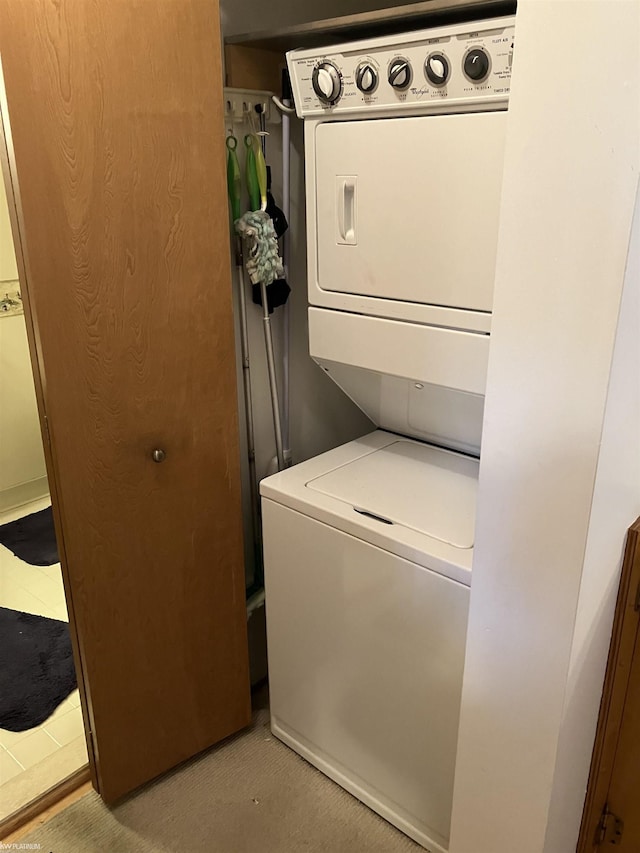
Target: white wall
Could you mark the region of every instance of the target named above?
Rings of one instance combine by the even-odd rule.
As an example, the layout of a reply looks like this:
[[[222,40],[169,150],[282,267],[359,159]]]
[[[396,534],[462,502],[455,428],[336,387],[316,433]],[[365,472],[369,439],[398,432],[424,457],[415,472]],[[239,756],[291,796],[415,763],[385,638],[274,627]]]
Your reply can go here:
[[[564,853],[575,848],[578,827],[582,811],[610,640],[624,547],[621,531],[626,530],[640,514],[640,189],[639,185],[613,361],[583,568],[562,724],[560,734],[545,853]]]
[[[0,512],[22,503],[46,495],[48,490],[44,457],[27,340],[24,315],[18,314],[11,316],[0,316]]]
[[[26,331],[24,314],[4,314],[0,315],[0,513],[22,503],[46,495],[48,490],[43,450]],[[0,299],[18,288],[17,271],[4,184],[0,175]]]
[[[481,466],[475,553],[450,853],[570,853],[575,847],[597,712],[620,558],[627,526],[640,511],[637,451],[640,432],[636,383],[639,376],[636,262],[630,262],[624,313],[618,323],[639,165],[639,4],[635,2],[521,0],[518,11],[492,338]],[[605,61],[594,61],[610,45]],[[617,334],[616,362],[611,368]]]
[[[6,196],[4,182],[0,179],[0,283],[17,281],[18,277],[17,268],[12,237]],[[0,293],[0,297],[4,296],[4,293]]]

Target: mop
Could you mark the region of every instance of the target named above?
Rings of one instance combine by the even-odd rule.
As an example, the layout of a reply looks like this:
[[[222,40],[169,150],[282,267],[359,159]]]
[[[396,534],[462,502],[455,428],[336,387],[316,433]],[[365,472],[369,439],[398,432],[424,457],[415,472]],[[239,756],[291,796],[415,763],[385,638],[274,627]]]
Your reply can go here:
[[[246,178],[252,210],[241,216],[242,178],[237,153],[237,140],[231,133],[226,142],[228,151],[227,168],[227,184],[237,242],[236,247],[236,266],[238,273],[241,343],[246,427],[249,462],[249,471],[256,573],[256,579],[247,594],[252,608],[259,606],[263,600],[262,554],[260,512],[255,461],[255,446],[248,338],[248,328],[244,276],[244,266],[252,283],[260,287],[263,310],[263,324],[274,428],[278,469],[283,470],[285,465],[280,410],[275,368],[275,362],[267,287],[283,275],[284,271],[272,222],[267,212],[266,165],[256,137],[252,134],[244,138],[247,151]]]
[[[235,222],[236,233],[243,239],[246,248],[245,267],[252,284],[268,286],[284,275],[284,268],[279,253],[278,245],[271,217],[264,210],[248,211]]]
[[[243,241],[245,248],[245,267],[252,283],[259,285],[263,310],[263,323],[274,427],[278,470],[282,471],[285,467],[280,411],[267,287],[284,275],[284,268],[279,253],[277,239],[270,216],[266,211],[267,203],[267,170],[263,153],[255,135],[247,134],[244,141],[247,149],[246,166],[246,180],[252,209],[234,221],[235,231]]]
[[[245,266],[252,284],[269,286],[284,275],[284,267],[279,255],[277,238],[272,219],[267,210],[268,201],[267,182],[267,169],[261,147],[252,133],[244,137],[247,150],[246,161],[246,175],[250,201],[252,209],[234,221],[236,232],[244,241],[246,250]]]
[[[244,281],[244,272],[241,236],[236,235],[235,263],[237,272],[240,321],[240,333],[246,434],[249,471],[249,480],[254,551],[254,563],[259,580],[254,586],[262,586],[262,544],[260,520],[260,511],[255,458],[255,441],[253,417],[253,407],[251,387],[248,325]],[[237,139],[231,134],[226,141],[228,151],[227,164],[227,184],[233,222],[240,220],[242,185],[240,167],[236,151]]]
[[[271,190],[271,169],[267,164],[266,169],[267,180],[266,195],[267,200],[266,211],[272,221],[276,238],[280,240],[289,228],[286,214],[277,206]],[[273,313],[274,309],[287,303],[291,290],[285,277],[278,277],[267,288],[269,314]],[[266,160],[266,123],[265,112],[261,105],[256,105],[256,111],[259,115],[260,123],[260,139],[262,153]],[[262,305],[262,297],[259,283],[252,283],[252,299],[255,304]],[[286,276],[287,270],[286,258],[283,256],[284,276]],[[285,122],[283,120],[283,147],[284,141]],[[286,436],[282,436],[286,445]]]

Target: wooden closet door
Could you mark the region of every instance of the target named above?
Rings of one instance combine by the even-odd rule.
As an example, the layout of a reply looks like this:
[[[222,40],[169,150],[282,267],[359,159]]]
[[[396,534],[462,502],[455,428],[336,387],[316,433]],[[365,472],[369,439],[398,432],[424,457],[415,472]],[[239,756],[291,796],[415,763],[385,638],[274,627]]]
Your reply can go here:
[[[65,582],[77,644],[77,662],[84,685],[84,712],[90,728],[95,784],[109,802],[246,725],[250,720],[236,390],[224,152],[219,18],[217,0],[4,0],[0,5],[0,45],[13,149],[13,188],[19,203],[19,226],[46,414]],[[163,462],[153,461],[155,450],[167,454]]]

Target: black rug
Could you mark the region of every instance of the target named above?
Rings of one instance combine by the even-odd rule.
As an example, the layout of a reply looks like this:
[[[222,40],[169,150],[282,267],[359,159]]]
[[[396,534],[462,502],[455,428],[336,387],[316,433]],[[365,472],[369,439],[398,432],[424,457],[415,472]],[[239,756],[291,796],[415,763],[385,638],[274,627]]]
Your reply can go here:
[[[51,566],[59,561],[53,518],[52,507],[45,509],[0,526],[0,543],[9,549],[17,557],[30,565],[41,566]]]
[[[55,709],[77,687],[68,623],[0,607],[0,728],[14,732],[26,731],[39,725],[49,718]]]

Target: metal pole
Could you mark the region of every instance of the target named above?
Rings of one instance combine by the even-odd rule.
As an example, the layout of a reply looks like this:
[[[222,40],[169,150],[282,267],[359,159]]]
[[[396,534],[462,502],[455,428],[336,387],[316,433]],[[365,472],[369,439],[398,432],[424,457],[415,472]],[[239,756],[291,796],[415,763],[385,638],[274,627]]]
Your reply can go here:
[[[283,238],[285,279],[289,280],[290,270],[290,238],[292,225],[290,218],[290,130],[291,120],[289,114],[282,113],[282,178],[283,190],[282,197],[283,211],[289,225],[289,230]],[[284,305],[283,322],[284,326],[283,337],[283,439],[285,451],[289,451],[290,447],[290,325],[290,300]],[[290,102],[285,99],[284,104],[289,108]]]
[[[275,367],[275,360],[271,324],[268,307],[267,286],[261,281],[260,287],[263,310],[263,323],[267,364],[268,369],[275,437],[277,462],[279,471],[284,470],[285,466],[282,435],[280,410]]]
[[[248,329],[243,261],[242,254],[241,241],[238,237],[236,245],[236,260],[239,296],[242,370],[245,411],[245,420],[248,451],[251,507],[256,566],[256,572],[260,575],[262,558],[260,516],[260,510],[255,459],[255,441],[252,400]]]

